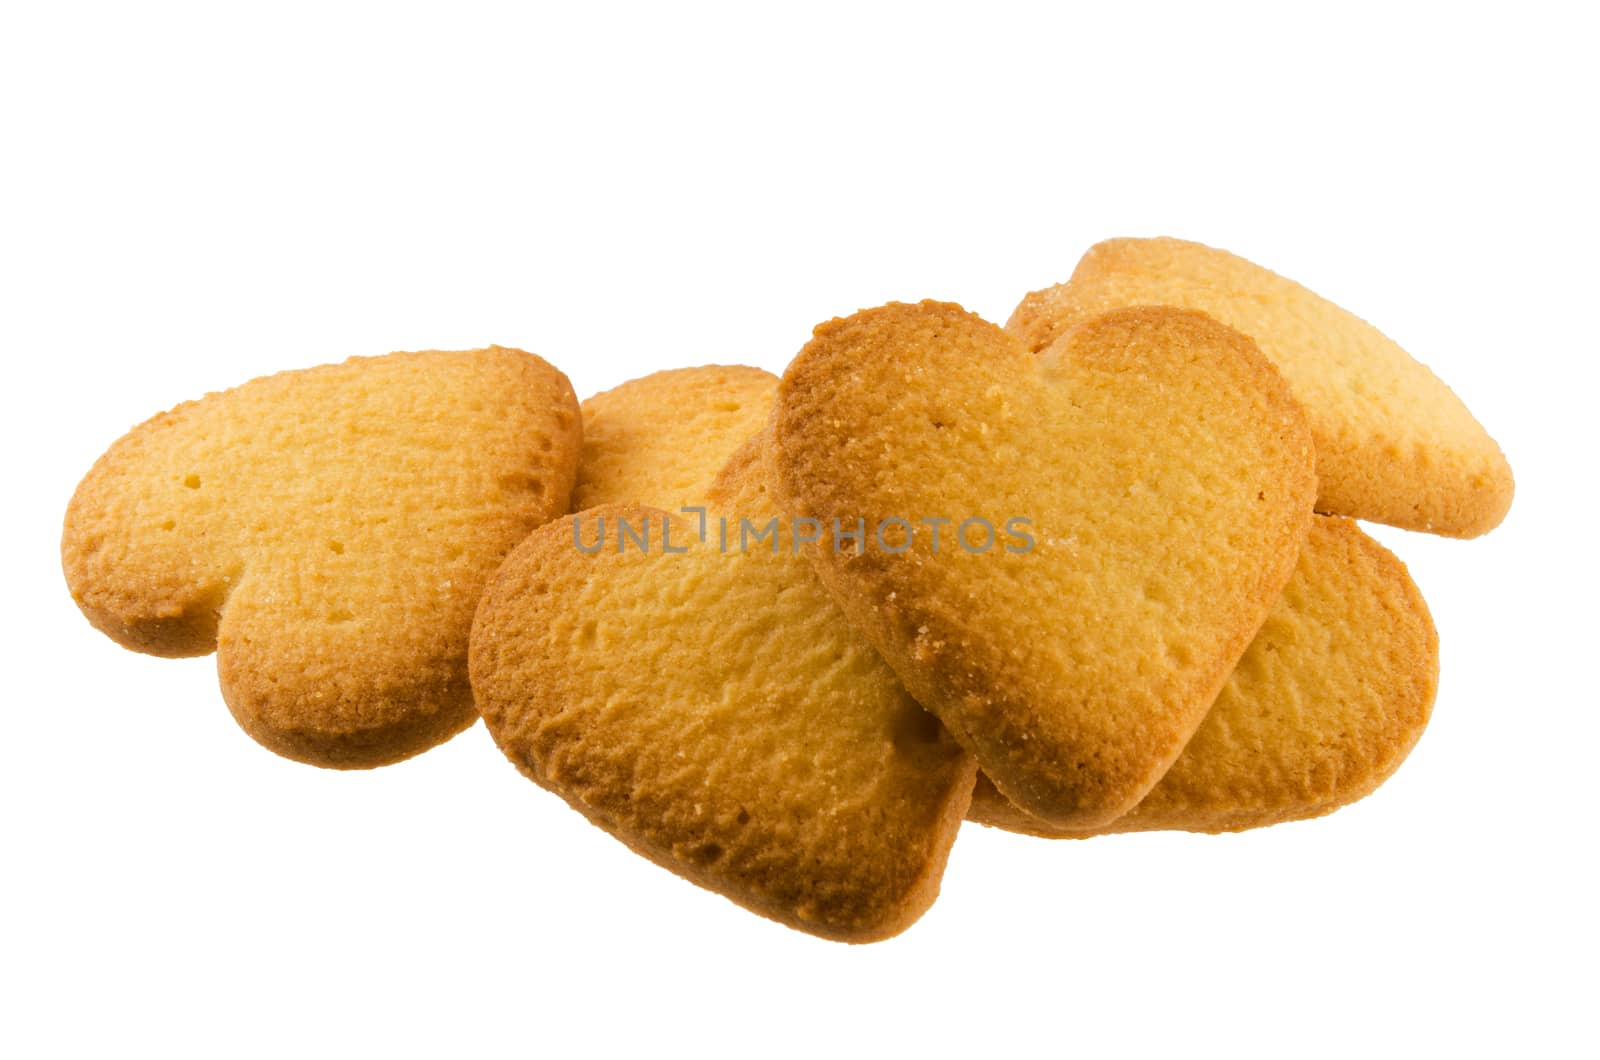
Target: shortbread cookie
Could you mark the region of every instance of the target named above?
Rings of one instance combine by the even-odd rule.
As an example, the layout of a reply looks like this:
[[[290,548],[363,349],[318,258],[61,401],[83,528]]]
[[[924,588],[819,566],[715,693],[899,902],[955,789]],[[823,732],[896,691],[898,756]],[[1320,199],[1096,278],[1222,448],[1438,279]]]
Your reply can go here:
[[[397,761],[447,739],[475,719],[465,664],[470,623],[481,588],[502,558],[527,532],[567,510],[582,431],[577,403],[565,375],[534,355],[496,347],[477,351],[400,353],[272,376],[180,406],[137,427],[115,443],[80,484],[66,514],[61,557],[71,592],[90,622],[125,647],[170,658],[216,652],[223,697],[246,733],[283,756],[325,767],[368,767]]]
[[[770,467],[775,497],[786,516],[818,520],[825,538],[807,550],[826,587],[916,698],[941,718],[1008,799],[1057,827],[1102,827],[1131,809],[1176,759],[1280,593],[1310,526],[1315,486],[1309,430],[1282,380],[1247,338],[1197,313],[1161,307],[1119,311],[1088,322],[1038,359],[1003,331],[953,304],[890,305],[822,325],[785,374],[774,409]],[[862,530],[863,546],[831,531]]]
[[[760,530],[775,518],[747,451],[715,492],[704,543],[695,520],[635,505],[599,507],[542,528],[516,549],[491,583],[478,612],[472,638],[472,683],[490,732],[507,756],[529,777],[654,862],[767,917],[823,937],[860,943],[894,935],[915,920],[935,898],[948,851],[970,799],[976,764],[907,693],[875,652],[848,627],[788,539],[767,538],[740,552],[738,512]],[[721,551],[723,517],[733,522],[728,552]]]
[[[1283,375],[1307,411],[1315,441],[1319,487],[1318,510],[1449,536],[1472,537],[1494,528],[1506,514],[1513,496],[1512,472],[1499,447],[1446,384],[1371,325],[1295,283],[1235,255],[1195,243],[1163,238],[1110,240],[1090,248],[1067,283],[1027,295],[1006,327],[1036,353],[1077,324],[1109,309],[1142,304],[1166,304],[1199,310],[1252,337]]]
[[[778,381],[772,373],[746,366],[710,366],[657,372],[587,398],[581,405],[584,419],[583,446],[573,498],[574,510],[615,503],[640,503],[676,512],[681,506],[702,504],[713,477],[734,450],[764,426]]]
[[[1402,763],[1428,722],[1438,678],[1438,639],[1424,600],[1400,560],[1346,519],[1318,517],[1281,598],[1230,677],[1201,727],[1165,776],[1130,813],[1093,833],[1053,829],[1015,809],[981,778],[968,819],[1030,834],[1064,837],[1158,829],[1219,833],[1320,816],[1372,793]]]

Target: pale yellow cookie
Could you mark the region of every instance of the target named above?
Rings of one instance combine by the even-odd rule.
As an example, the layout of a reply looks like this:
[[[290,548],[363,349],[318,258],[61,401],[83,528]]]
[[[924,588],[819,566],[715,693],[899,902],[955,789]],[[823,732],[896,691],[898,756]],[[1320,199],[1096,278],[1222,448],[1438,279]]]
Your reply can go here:
[[[501,749],[526,774],[645,857],[764,916],[823,937],[860,943],[891,936],[909,925],[931,904],[973,786],[976,764],[907,693],[875,652],[850,630],[788,540],[768,537],[739,551],[740,516],[758,531],[775,519],[750,449],[738,456],[715,492],[704,543],[694,520],[635,505],[597,507],[541,529],[515,550],[488,587],[472,637],[472,682],[487,726]],[[730,547],[722,552],[723,519],[733,522]]]
[[[709,366],[656,372],[593,396],[581,403],[584,420],[583,447],[573,499],[574,511],[605,504],[636,502],[674,512],[686,505],[702,505],[714,476],[735,449],[764,426],[778,379],[762,369],[742,366]]]
[[[1029,834],[1068,837],[1157,829],[1225,832],[1320,816],[1370,794],[1399,767],[1426,727],[1438,682],[1438,640],[1426,604],[1402,563],[1348,519],[1318,517],[1284,593],[1230,677],[1201,727],[1165,776],[1130,813],[1092,832],[1053,829],[1017,810],[981,778],[969,815],[971,820]]]
[[[1163,239],[1113,239],[1090,248],[1067,283],[1027,295],[1006,326],[1035,353],[1078,324],[1112,308],[1145,304],[1164,304],[1199,310],[1250,336],[1278,368],[1307,412],[1315,441],[1319,484],[1318,510],[1449,536],[1472,537],[1490,530],[1504,518],[1513,497],[1512,471],[1498,446],[1457,396],[1429,370],[1368,323],[1294,282],[1232,254],[1191,242]]]
[[[1157,782],[1189,740],[1287,581],[1310,524],[1315,486],[1309,430],[1281,378],[1248,339],[1198,313],[1166,308],[1123,310],[1085,323],[1039,358],[998,328],[950,304],[888,305],[822,325],[785,374],[774,409],[770,460],[773,491],[785,516],[815,519],[827,532],[808,552],[826,588],[919,700],[942,719],[1008,799],[1058,827],[1098,828],[1125,814]]]
[[[72,595],[92,624],[126,647],[168,657],[217,653],[223,697],[246,733],[281,755],[322,766],[365,767],[397,761],[447,739],[475,719],[466,670],[469,626],[483,583],[527,532],[566,510],[577,463],[581,427],[576,400],[564,375],[531,353],[497,347],[475,351],[400,353],[267,377],[184,404],[133,429],[110,448],[80,484],[68,508],[62,540],[63,566]]]

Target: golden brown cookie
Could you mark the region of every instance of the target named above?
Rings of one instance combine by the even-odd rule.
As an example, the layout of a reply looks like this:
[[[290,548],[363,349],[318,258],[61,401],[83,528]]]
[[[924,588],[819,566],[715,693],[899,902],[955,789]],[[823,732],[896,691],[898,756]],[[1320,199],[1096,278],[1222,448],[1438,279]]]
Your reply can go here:
[[[1090,248],[1067,283],[1029,294],[1016,309],[1006,328],[1037,353],[1077,324],[1110,309],[1141,304],[1164,304],[1199,310],[1252,337],[1281,372],[1307,411],[1315,441],[1319,482],[1318,510],[1449,536],[1472,537],[1494,528],[1505,516],[1513,496],[1512,472],[1501,450],[1455,394],[1429,370],[1371,325],[1292,281],[1237,256],[1196,243],[1164,238],[1109,240]]]
[[[681,506],[702,504],[714,476],[735,449],[764,426],[778,379],[769,372],[746,366],[709,366],[656,372],[593,396],[583,402],[584,438],[572,508],[579,511],[596,505],[635,502],[676,512]]]
[[[1320,816],[1368,795],[1397,769],[1426,727],[1438,682],[1438,641],[1426,604],[1401,561],[1347,519],[1318,517],[1281,598],[1230,677],[1202,725],[1167,774],[1131,812],[1107,826],[1088,832],[1052,829],[1011,806],[981,777],[968,817],[973,821],[1035,835],[1069,837],[1158,829],[1225,832]]]
[[[774,409],[770,458],[773,492],[786,516],[818,520],[825,534],[807,553],[834,598],[917,698],[945,722],[1008,799],[1058,827],[1099,828],[1127,812],[1157,782],[1188,741],[1286,582],[1309,527],[1315,486],[1309,430],[1286,385],[1248,339],[1198,313],[1163,308],[1124,310],[1088,322],[1039,358],[998,328],[950,304],[888,305],[822,325],[785,374]],[[861,530],[862,542],[832,532]]]
[[[856,943],[885,938],[907,927],[931,904],[971,792],[976,764],[906,692],[870,646],[853,634],[788,541],[769,537],[739,551],[740,515],[757,531],[776,518],[746,449],[714,490],[705,543],[698,540],[696,521],[636,505],[599,507],[542,528],[516,549],[489,585],[473,630],[471,664],[473,686],[489,730],[503,751],[525,774],[650,860],[757,913],[818,936]],[[720,549],[724,517],[732,520],[730,550]]]
[[[577,462],[581,427],[576,400],[565,376],[535,355],[496,346],[476,351],[399,353],[271,376],[179,406],[131,430],[103,455],[79,486],[67,510],[62,542],[63,567],[74,598],[93,625],[127,648],[172,658],[216,652],[223,697],[246,733],[281,755],[322,766],[357,768],[395,762],[445,740],[475,719],[466,670],[467,637],[479,591],[502,558],[527,532],[566,510]]]

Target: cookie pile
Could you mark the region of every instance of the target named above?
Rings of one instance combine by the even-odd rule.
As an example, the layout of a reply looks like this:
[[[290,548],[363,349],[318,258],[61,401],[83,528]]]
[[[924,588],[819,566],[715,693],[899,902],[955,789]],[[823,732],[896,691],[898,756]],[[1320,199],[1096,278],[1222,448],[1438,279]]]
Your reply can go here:
[[[94,626],[129,648],[171,657],[217,652],[222,695],[246,732],[276,753],[325,767],[368,767],[399,760],[448,739],[478,716],[515,766],[645,857],[756,912],[818,936],[860,943],[895,935],[929,908],[962,820],[1050,838],[1157,829],[1223,832],[1318,816],[1367,795],[1398,767],[1426,725],[1437,685],[1438,641],[1425,604],[1402,564],[1355,523],[1356,518],[1465,538],[1493,529],[1511,505],[1512,473],[1498,447],[1446,385],[1375,329],[1296,284],[1228,253],[1175,239],[1118,239],[1091,248],[1067,283],[1028,295],[1002,329],[950,303],[891,304],[820,325],[780,379],[753,367],[665,370],[577,403],[566,377],[536,356],[508,349],[397,354],[264,378],[161,414],[117,441],[81,483],[68,509],[61,556],[73,597]]]

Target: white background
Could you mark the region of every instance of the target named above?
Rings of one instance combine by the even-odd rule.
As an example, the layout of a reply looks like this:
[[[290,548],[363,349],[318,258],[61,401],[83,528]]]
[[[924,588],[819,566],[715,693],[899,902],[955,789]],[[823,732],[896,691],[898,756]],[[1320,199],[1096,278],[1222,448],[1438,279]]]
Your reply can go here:
[[[0,286],[7,467],[4,737],[0,741],[0,1051],[8,1055],[414,1055],[943,1054],[1197,1055],[1576,1054],[1596,1050],[1594,535],[1596,73],[1585,30],[1552,7],[1408,14],[1393,7],[1247,10],[923,5],[894,13],[806,2],[774,15],[751,7],[564,10],[305,6],[8,5],[0,29]],[[58,573],[59,520],[76,481],[111,440],[156,410],[263,373],[400,349],[508,344],[535,350],[568,372],[580,397],[660,367],[742,361],[780,371],[818,321],[891,299],[948,298],[1001,322],[1023,292],[1064,279],[1087,244],[1107,236],[1160,234],[1207,240],[1279,270],[1372,320],[1447,379],[1504,445],[1518,476],[1517,502],[1502,529],[1470,543],[1379,530],[1428,594],[1442,639],[1443,675],[1433,724],[1409,762],[1379,794],[1328,819],[1224,838],[1158,834],[1053,844],[969,827],[956,844],[939,903],[903,937],[864,949],[818,941],[759,919],[640,860],[516,774],[478,727],[410,763],[370,773],[329,773],[277,759],[241,735],[218,697],[211,659],[169,662],[123,652],[80,619]]]

